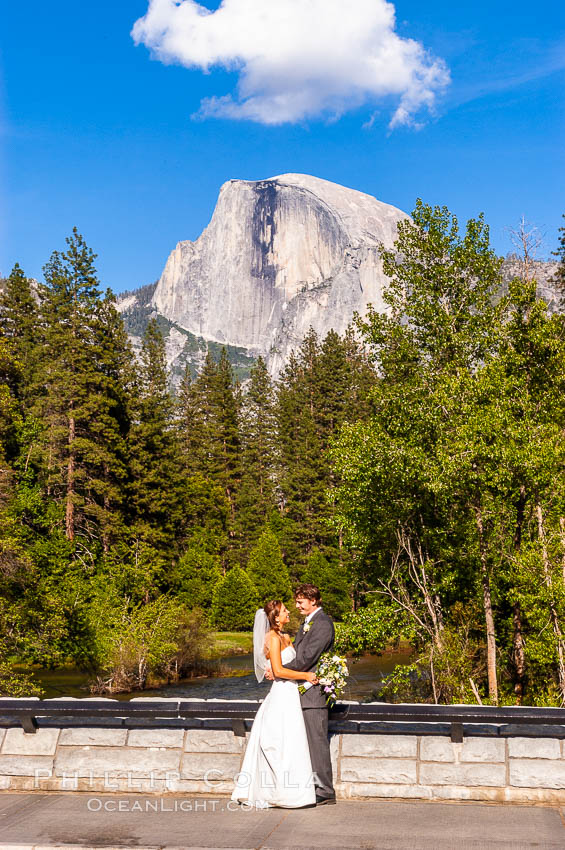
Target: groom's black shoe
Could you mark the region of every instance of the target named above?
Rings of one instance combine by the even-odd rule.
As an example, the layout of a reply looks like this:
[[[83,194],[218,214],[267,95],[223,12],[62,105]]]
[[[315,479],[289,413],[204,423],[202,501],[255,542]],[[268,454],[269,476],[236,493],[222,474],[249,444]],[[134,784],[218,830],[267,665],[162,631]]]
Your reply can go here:
[[[327,805],[336,805],[336,796],[328,797],[323,797],[316,794],[316,806]]]

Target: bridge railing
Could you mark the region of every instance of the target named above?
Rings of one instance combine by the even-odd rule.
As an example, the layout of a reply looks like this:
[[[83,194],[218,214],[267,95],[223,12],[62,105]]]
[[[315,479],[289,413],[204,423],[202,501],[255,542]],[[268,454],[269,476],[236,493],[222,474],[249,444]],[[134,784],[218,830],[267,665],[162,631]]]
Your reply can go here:
[[[465,735],[498,736],[556,737],[565,738],[565,708],[510,706],[403,704],[338,702],[330,711],[330,726],[339,731],[382,734],[449,735],[454,742],[461,742]],[[39,726],[68,725],[142,728],[146,726],[193,725],[195,721],[214,721],[232,729],[235,735],[244,736],[261,703],[253,701],[150,699],[144,698],[125,701],[109,699],[18,699],[0,698],[0,727],[20,726],[28,733],[34,733]]]

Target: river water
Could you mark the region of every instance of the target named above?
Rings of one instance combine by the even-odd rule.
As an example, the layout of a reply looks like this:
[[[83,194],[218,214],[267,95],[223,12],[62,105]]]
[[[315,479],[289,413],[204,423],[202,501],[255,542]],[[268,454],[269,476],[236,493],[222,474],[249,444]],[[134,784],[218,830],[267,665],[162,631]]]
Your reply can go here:
[[[127,700],[140,696],[160,698],[165,697],[210,699],[215,698],[236,700],[241,699],[263,699],[269,690],[270,682],[257,683],[253,670],[253,654],[242,654],[218,659],[211,664],[222,671],[222,675],[196,678],[155,689],[115,695],[116,699]],[[367,655],[357,659],[349,659],[350,674],[346,691],[342,699],[365,701],[378,698],[379,685],[383,677],[392,672],[396,666],[410,663],[410,649],[397,651],[389,651],[380,656]],[[44,689],[46,698],[91,696],[87,686],[89,676],[73,668],[49,671],[45,670],[33,670],[34,676]]]

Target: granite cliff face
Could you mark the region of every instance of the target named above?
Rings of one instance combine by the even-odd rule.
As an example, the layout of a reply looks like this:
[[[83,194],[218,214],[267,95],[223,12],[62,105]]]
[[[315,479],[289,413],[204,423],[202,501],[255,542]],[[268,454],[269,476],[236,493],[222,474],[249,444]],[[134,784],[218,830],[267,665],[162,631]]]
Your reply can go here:
[[[535,279],[537,286],[537,295],[545,301],[548,306],[550,312],[558,312],[562,309],[561,302],[563,295],[558,286],[555,279],[559,264],[555,261],[533,260],[526,274]],[[502,268],[503,292],[507,292],[509,282],[514,278],[520,278],[525,275],[524,262],[516,254],[508,254],[504,260]]]
[[[241,348],[253,355],[265,355],[272,373],[277,375],[292,349],[298,346],[311,326],[323,337],[331,328],[342,333],[356,312],[364,313],[369,302],[381,309],[384,280],[377,245],[393,246],[398,222],[407,216],[403,212],[372,197],[308,175],[288,174],[259,181],[231,180],[222,186],[211,222],[196,242],[180,242],[170,256],[150,302],[155,311],[175,326],[198,338]]]

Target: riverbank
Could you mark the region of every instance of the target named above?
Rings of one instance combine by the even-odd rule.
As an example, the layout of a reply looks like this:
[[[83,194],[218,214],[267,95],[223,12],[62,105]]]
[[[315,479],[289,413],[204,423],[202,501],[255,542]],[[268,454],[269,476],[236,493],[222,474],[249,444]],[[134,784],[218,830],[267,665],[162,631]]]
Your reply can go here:
[[[209,674],[179,681],[168,685],[112,695],[115,699],[128,700],[142,695],[149,697],[189,697],[203,699],[263,699],[271,685],[267,682],[257,683],[254,673],[253,653],[240,651],[245,647],[245,641],[253,636],[249,633],[216,633],[217,637],[214,646],[222,648],[224,639],[232,646],[233,654],[207,659],[211,669]],[[349,659],[350,673],[344,699],[367,701],[378,699],[380,682],[398,666],[411,663],[411,648],[404,646],[397,650],[388,650],[380,656],[365,655],[357,659]],[[43,688],[45,698],[68,697],[83,698],[90,695],[88,684],[91,676],[74,668],[60,668],[56,670],[32,670],[36,680]]]
[[[163,694],[166,688],[181,686],[195,680],[199,681],[226,677],[231,678],[247,674],[251,668],[248,658],[243,661],[241,666],[232,663],[232,659],[252,654],[253,632],[218,632],[210,632],[210,647],[201,663],[200,672],[196,670],[194,675],[180,680],[174,683],[157,682],[142,691],[137,690],[111,694],[112,698],[129,699],[141,693]],[[53,698],[65,696],[79,698],[92,694],[91,686],[94,676],[89,672],[81,670],[72,665],[49,669],[36,666],[14,665],[14,669],[19,672],[29,674],[43,690],[42,698]]]

